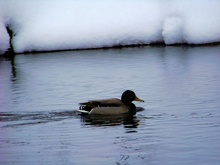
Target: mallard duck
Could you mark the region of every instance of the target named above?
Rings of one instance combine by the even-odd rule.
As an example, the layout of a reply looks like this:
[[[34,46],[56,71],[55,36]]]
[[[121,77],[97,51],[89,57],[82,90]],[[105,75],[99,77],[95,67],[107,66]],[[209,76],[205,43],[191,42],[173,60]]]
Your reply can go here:
[[[116,98],[107,99],[95,100],[91,100],[87,102],[79,103],[80,106],[78,111],[84,114],[93,114],[110,115],[114,115],[128,113],[135,113],[136,109],[135,103],[134,105],[132,102],[133,101],[138,101],[143,102],[145,101],[139,98],[138,98],[134,92],[130,90],[127,90],[121,94],[121,100]]]

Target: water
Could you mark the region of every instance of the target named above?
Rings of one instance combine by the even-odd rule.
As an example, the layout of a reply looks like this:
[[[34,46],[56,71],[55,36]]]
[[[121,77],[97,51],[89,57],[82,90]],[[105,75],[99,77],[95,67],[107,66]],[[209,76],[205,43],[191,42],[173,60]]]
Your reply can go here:
[[[16,55],[14,62],[7,61],[0,56],[0,165],[49,164],[83,165],[88,164],[95,165],[104,164],[108,165],[151,164],[175,165],[196,164],[204,165],[208,164],[217,165],[220,161],[220,84],[220,46],[196,47],[146,47],[100,50],[74,51],[38,54]],[[123,115],[110,117],[98,116],[80,116],[76,111],[80,102],[92,99],[119,97],[125,89],[133,89],[139,98],[145,99],[145,103],[136,103],[136,106],[144,108],[134,116]]]

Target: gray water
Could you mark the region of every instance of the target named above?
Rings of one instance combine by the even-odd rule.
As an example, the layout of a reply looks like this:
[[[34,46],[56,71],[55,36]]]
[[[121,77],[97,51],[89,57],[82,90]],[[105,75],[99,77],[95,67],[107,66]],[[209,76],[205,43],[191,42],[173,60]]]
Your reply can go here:
[[[219,165],[220,161],[220,46],[194,47],[146,47],[100,50],[74,51],[36,54],[16,55],[13,63],[0,56],[0,165],[28,165],[32,164],[51,165],[83,165],[87,164],[94,165],[131,165],[135,164],[170,165],[184,165],[188,164],[211,165]],[[125,89],[131,89],[135,91],[138,97],[145,100],[145,103],[135,103],[142,110],[133,116],[124,115],[120,116],[82,116],[77,113],[78,103],[91,99],[119,97]]]

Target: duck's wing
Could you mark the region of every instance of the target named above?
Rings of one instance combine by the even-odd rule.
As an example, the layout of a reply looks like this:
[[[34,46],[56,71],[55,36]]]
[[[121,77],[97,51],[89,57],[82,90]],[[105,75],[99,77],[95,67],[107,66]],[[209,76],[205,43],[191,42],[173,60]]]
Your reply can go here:
[[[123,105],[123,103],[120,99],[114,98],[110,99],[106,99],[98,100],[91,100],[87,102],[79,103],[80,105],[84,105],[92,108],[99,107],[117,107]]]

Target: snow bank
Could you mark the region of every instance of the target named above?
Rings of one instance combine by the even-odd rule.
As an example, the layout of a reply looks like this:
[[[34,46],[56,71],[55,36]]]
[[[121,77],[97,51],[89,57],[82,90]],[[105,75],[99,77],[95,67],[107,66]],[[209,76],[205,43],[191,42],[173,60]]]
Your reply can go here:
[[[7,32],[6,27],[7,23],[6,18],[7,18],[5,14],[6,9],[5,6],[6,8],[5,2],[4,2],[0,0],[0,55],[7,51],[10,46],[9,42],[10,40],[9,34]]]
[[[10,40],[9,36],[5,27],[5,25],[1,19],[0,20],[0,54],[2,54],[7,51],[10,46],[9,44],[9,40]]]
[[[15,35],[12,41],[15,52],[19,53],[27,51],[46,51],[55,50],[78,49],[94,48],[140,44],[148,44],[158,42],[164,42],[167,44],[184,43],[195,44],[203,44],[207,43],[220,42],[220,0],[186,0],[182,1],[178,0],[128,0],[124,1],[112,0],[62,0],[38,0],[34,1],[26,0],[0,0],[0,46],[0,50],[4,51],[8,47],[9,37],[5,29],[5,24],[9,24]]]

